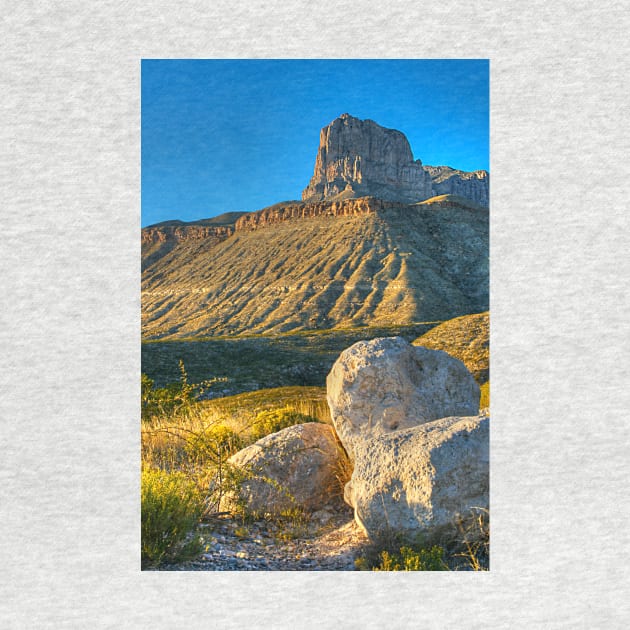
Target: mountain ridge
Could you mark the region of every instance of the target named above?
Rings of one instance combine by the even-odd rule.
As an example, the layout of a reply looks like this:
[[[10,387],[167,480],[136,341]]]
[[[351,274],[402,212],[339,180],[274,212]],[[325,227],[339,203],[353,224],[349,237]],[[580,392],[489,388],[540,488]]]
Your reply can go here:
[[[268,334],[340,327],[406,325],[424,321],[439,321],[488,309],[488,239],[487,177],[480,171],[468,173],[447,167],[423,167],[420,160],[413,161],[408,141],[400,131],[384,129],[372,121],[360,121],[346,114],[323,129],[313,177],[299,200],[280,202],[250,213],[227,213],[218,218],[191,222],[168,221],[145,228],[142,233],[142,335],[147,340],[221,335]],[[442,188],[439,195],[433,196],[433,177]]]
[[[216,243],[209,239],[183,241],[143,272],[143,336],[147,339],[172,338],[222,334],[273,333],[344,326],[402,324],[441,320],[488,309],[488,212],[469,205],[448,205],[434,204],[385,204],[377,210],[335,216],[320,214],[309,219],[285,220],[261,228],[237,230],[231,237]]]

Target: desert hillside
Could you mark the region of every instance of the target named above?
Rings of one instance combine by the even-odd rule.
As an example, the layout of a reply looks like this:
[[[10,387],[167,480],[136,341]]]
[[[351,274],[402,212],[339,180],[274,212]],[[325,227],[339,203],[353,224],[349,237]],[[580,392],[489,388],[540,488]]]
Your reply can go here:
[[[235,232],[227,238],[190,238],[172,244],[172,248],[144,271],[142,328],[144,338],[157,338],[225,334],[288,332],[292,330],[367,325],[407,324],[424,321],[440,321],[468,313],[482,311],[488,308],[488,212],[473,205],[443,203],[402,205],[349,216],[317,216],[284,220]]]

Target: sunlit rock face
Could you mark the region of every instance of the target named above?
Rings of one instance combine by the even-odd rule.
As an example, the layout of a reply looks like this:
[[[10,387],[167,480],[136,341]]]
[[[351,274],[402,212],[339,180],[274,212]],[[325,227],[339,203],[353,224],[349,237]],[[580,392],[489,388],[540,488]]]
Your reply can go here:
[[[327,199],[338,196],[347,197],[373,196],[383,199],[405,202],[412,202],[426,199],[432,196],[431,178],[425,171],[420,160],[414,161],[410,146],[404,134],[399,131],[382,127],[371,120],[361,120],[344,113],[321,130],[313,177],[302,193],[302,199],[312,201]]]

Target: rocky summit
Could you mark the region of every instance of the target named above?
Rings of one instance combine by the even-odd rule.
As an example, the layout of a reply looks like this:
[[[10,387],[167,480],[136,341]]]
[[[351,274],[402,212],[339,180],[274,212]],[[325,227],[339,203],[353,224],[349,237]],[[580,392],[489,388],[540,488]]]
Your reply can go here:
[[[401,131],[384,128],[371,120],[361,120],[345,113],[321,130],[319,146],[312,178],[302,193],[302,199],[306,201],[372,196],[382,199],[411,203],[421,201],[438,195],[455,194],[484,205],[488,206],[488,171],[465,172],[446,166],[423,166],[421,159],[414,160],[408,140]]]
[[[431,179],[422,167],[421,160],[414,161],[409,143],[402,132],[382,127],[371,120],[361,120],[344,113],[321,130],[313,177],[302,195],[303,200],[319,200],[332,198],[339,195],[356,197],[373,196],[384,199],[408,202],[418,201],[431,197]]]

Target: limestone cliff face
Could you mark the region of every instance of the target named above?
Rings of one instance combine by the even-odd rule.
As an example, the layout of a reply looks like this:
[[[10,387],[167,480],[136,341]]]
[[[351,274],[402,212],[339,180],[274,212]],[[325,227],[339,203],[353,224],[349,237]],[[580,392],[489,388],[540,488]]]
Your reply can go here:
[[[374,196],[383,199],[410,203],[432,197],[431,180],[419,160],[414,161],[410,146],[405,136],[399,131],[382,127],[371,120],[361,120],[344,113],[321,130],[319,146],[313,176],[302,194],[302,200],[319,201],[337,196],[346,197]]]
[[[232,227],[226,226],[213,227],[213,226],[194,225],[174,226],[154,226],[142,229],[141,244],[163,243],[171,240],[179,242],[186,240],[204,239],[213,237],[219,240],[223,240],[231,235],[234,231]]]
[[[425,166],[425,171],[431,176],[433,192],[434,195],[457,195],[476,202],[484,206],[488,207],[489,203],[489,175],[487,171],[481,170],[471,172],[467,172],[455,169],[448,166]]]
[[[344,216],[355,216],[367,214],[373,214],[381,210],[392,208],[403,208],[404,204],[371,197],[343,199],[335,201],[324,201],[307,203],[303,202],[288,202],[276,205],[242,216],[236,223],[236,231],[256,229],[298,218],[313,218],[321,216],[339,217]]]

